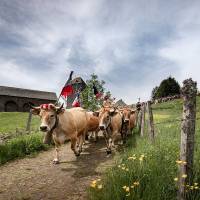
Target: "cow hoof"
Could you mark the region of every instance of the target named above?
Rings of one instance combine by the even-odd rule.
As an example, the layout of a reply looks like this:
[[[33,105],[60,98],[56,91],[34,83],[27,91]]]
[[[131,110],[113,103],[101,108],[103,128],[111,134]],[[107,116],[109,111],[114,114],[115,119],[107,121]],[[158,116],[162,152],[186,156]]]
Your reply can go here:
[[[74,156],[79,157],[80,156],[80,152],[74,154],[76,155]]]
[[[53,164],[56,164],[54,165],[59,164],[59,160],[55,159],[53,160]]]
[[[106,150],[107,154],[108,155],[112,153],[111,150]]]

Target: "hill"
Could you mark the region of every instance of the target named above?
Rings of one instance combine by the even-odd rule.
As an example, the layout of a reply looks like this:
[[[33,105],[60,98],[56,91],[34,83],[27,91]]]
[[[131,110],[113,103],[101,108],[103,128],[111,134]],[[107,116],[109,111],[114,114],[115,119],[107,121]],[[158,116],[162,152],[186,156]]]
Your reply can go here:
[[[153,105],[153,109],[155,129],[156,136],[154,145],[151,143],[146,132],[145,137],[136,136],[131,138],[128,143],[128,148],[124,149],[124,153],[118,159],[115,166],[111,168],[103,178],[102,190],[98,192],[98,188],[91,187],[89,193],[92,200],[99,200],[114,199],[118,200],[125,199],[133,199],[137,200],[141,199],[146,200],[152,199],[157,200],[164,199],[169,200],[167,199],[173,200],[177,199],[177,189],[178,165],[176,162],[179,158],[180,141],[182,109],[182,100],[174,100],[176,101],[167,102],[160,104]],[[194,167],[194,183],[191,185],[186,185],[187,191],[188,199],[200,199],[200,192],[199,188],[200,182],[200,167],[199,163],[200,153],[200,111],[200,98],[197,96],[197,118],[196,127],[195,144]]]

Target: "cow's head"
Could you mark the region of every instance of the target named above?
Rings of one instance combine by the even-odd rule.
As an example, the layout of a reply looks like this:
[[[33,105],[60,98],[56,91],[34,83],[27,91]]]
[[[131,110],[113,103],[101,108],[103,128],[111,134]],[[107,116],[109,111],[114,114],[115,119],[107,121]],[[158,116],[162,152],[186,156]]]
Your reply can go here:
[[[100,130],[106,130],[110,124],[111,122],[111,117],[115,115],[117,113],[116,108],[104,107],[99,111],[94,112],[94,115],[99,117],[99,126]]]
[[[37,115],[39,115],[41,119],[41,123],[40,128],[41,131],[46,132],[50,131],[55,126],[57,119],[57,115],[64,112],[63,105],[63,104],[59,107],[57,107],[53,104],[42,104],[41,106],[37,107],[30,107],[32,108],[31,110],[32,114]]]
[[[130,120],[130,116],[135,113],[135,110],[133,110],[129,108],[123,108],[121,111],[121,112],[123,116],[124,123],[128,123]]]

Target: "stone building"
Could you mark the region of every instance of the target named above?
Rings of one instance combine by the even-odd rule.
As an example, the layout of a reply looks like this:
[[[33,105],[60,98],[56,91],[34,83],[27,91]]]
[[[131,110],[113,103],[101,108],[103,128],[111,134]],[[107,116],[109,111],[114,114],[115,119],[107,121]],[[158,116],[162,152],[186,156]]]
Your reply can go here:
[[[0,112],[27,112],[31,109],[30,108],[29,104],[36,106],[46,103],[55,103],[57,99],[56,93],[33,90],[18,88],[12,87],[0,86]]]
[[[71,82],[74,92],[73,94],[67,97],[67,108],[71,108],[72,107],[72,103],[73,103],[77,95],[78,90],[79,91],[83,91],[85,89],[86,85],[86,84],[81,77],[77,77],[75,78],[71,81]]]

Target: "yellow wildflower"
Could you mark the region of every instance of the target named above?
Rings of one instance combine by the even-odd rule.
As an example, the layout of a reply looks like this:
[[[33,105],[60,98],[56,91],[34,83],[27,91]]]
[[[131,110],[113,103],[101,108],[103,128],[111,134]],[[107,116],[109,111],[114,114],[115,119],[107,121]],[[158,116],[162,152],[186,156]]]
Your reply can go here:
[[[127,187],[128,186],[125,186],[121,187],[125,190]]]
[[[178,180],[177,176],[175,179],[174,177],[174,181],[178,181]]]
[[[194,186],[190,186],[190,189],[193,190],[194,188]]]
[[[194,185],[195,186],[197,186],[199,184],[195,182]]]
[[[133,184],[133,185],[138,186],[139,185],[139,181],[135,181]]]
[[[199,189],[199,187],[197,186],[193,187],[196,189]]]
[[[177,160],[176,162],[177,164],[181,164],[183,162],[181,160]]]
[[[97,182],[98,181],[94,180],[93,179],[92,184],[96,184]]]
[[[127,186],[125,190],[126,192],[130,192],[130,188]]]
[[[96,188],[96,184],[92,183],[91,182],[90,187],[95,188]]]
[[[139,159],[141,163],[143,161],[144,157],[140,157]]]
[[[118,168],[121,168],[121,165],[118,165]]]
[[[103,188],[102,184],[98,185],[97,187],[99,190]]]
[[[187,183],[186,187],[190,187],[189,183],[188,185]]]
[[[129,169],[127,168],[124,170],[129,171]]]
[[[100,177],[98,180],[97,178],[97,182],[100,182],[101,181]]]
[[[187,178],[187,176],[188,175],[184,174],[183,173],[182,178]]]
[[[131,185],[132,190],[135,186],[133,185]]]
[[[123,167],[120,169],[124,170],[127,168]]]

